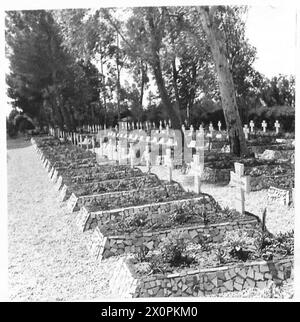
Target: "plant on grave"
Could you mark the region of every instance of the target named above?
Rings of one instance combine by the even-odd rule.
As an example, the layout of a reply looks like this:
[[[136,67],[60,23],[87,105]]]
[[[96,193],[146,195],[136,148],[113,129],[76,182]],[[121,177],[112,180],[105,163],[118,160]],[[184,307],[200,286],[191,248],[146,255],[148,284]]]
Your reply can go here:
[[[211,240],[211,235],[209,234],[204,234],[200,233],[198,236],[199,240],[198,242],[201,246],[201,249],[204,251],[210,251],[212,247]]]
[[[283,233],[281,232],[278,234],[274,236],[269,235],[269,239],[267,243],[264,244],[261,250],[261,256],[266,260],[271,260],[276,256],[282,257],[287,256],[293,255],[294,253],[294,232],[293,230],[288,232]]]
[[[226,252],[224,248],[223,247],[219,247],[217,250],[216,256],[217,258],[217,262],[221,265],[222,265],[226,263]]]
[[[179,205],[175,207],[175,211],[172,213],[171,214],[168,219],[173,223],[182,224],[189,222],[192,218],[191,208],[185,205]]]
[[[147,214],[143,212],[138,212],[136,213],[131,214],[127,216],[126,216],[123,222],[123,224],[125,228],[138,227],[142,227],[146,225],[147,221]]]
[[[165,238],[164,238],[159,246],[159,250],[163,262],[168,263],[172,266],[189,265],[195,261],[194,257],[188,255],[186,249],[187,243],[190,239],[189,235],[187,235],[180,231],[173,231]]]
[[[224,214],[226,216],[230,216],[232,213],[234,211],[227,206],[223,209],[222,208],[221,214]]]
[[[256,244],[257,248],[261,254],[263,250],[263,249],[267,248],[265,247],[271,244],[271,234],[267,231],[266,224],[266,218],[267,212],[266,208],[265,208],[262,215],[261,230],[261,231],[258,238],[257,237]],[[264,256],[266,260],[271,259],[272,259],[272,255],[271,253],[269,258],[268,256],[269,256],[266,252]]]
[[[249,236],[245,230],[235,230],[233,231],[227,231],[224,238],[223,245],[224,246],[229,249],[229,255],[234,258],[244,261],[251,259],[252,255],[253,254],[257,252],[256,242],[255,238]]]
[[[144,245],[140,245],[142,246],[138,248],[138,249],[134,255],[135,260],[139,262],[145,262],[147,258],[148,252],[149,254],[149,249]]]

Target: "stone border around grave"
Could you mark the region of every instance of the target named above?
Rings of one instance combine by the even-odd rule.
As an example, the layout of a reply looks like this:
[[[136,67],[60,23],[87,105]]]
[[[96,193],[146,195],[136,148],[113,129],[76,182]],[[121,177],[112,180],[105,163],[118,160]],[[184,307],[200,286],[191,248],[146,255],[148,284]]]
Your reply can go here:
[[[262,176],[250,176],[250,191],[258,191],[263,189],[267,189],[278,182],[279,183],[288,179],[294,179],[294,173],[289,174],[272,176],[260,175]],[[225,184],[230,184],[230,174],[231,168],[225,169],[216,169],[205,166],[203,176],[201,180],[202,182],[211,183],[218,184],[216,183]]]
[[[262,289],[268,286],[269,281],[274,281],[276,285],[281,285],[283,281],[291,281],[293,278],[293,269],[294,257],[290,256],[282,259],[271,261],[256,261],[241,263],[225,266],[202,269],[184,270],[179,273],[167,274],[158,274],[140,277],[135,273],[131,258],[120,258],[115,271],[113,277],[110,281],[110,288],[115,291],[115,295],[122,298],[134,297],[192,297],[210,295],[232,291],[239,291],[255,287]]]
[[[255,218],[254,220],[249,220],[226,222],[218,224],[207,224],[209,225],[198,224],[179,226],[174,228],[164,229],[153,231],[148,230],[144,231],[125,233],[121,235],[113,235],[102,233],[99,227],[95,228],[92,234],[92,238],[88,246],[88,248],[90,255],[97,259],[101,260],[109,257],[132,253],[138,253],[142,246],[147,247],[150,251],[158,247],[163,238],[167,237],[175,231],[183,232],[192,242],[198,243],[201,235],[211,235],[207,242],[212,242],[216,243],[220,242],[227,232],[237,229],[246,229],[249,233],[250,236],[258,237],[260,229],[260,222]]]
[[[88,194],[76,196],[76,192],[72,192],[72,187],[70,188],[65,184],[62,189],[60,195],[60,200],[63,201],[69,200],[67,202],[67,207],[70,212],[78,211],[84,204],[84,200],[87,199],[96,198],[102,194],[105,199],[104,195],[120,193],[121,194],[124,192],[133,192],[139,189],[124,190],[126,189],[114,191],[96,192],[92,194]],[[144,176],[140,176],[135,178],[131,178],[129,177],[125,179],[118,179],[106,180],[95,182],[84,184],[81,185],[97,185],[97,184],[106,186],[105,183],[109,184],[114,182],[118,185],[120,183],[129,182],[129,180],[139,182],[144,181],[145,186],[140,186],[142,190],[150,188],[152,189],[161,187],[162,183],[155,174],[148,174],[150,175],[145,174]]]
[[[133,215],[135,213],[145,212],[150,216],[158,216],[162,213],[171,211],[172,207],[176,207],[180,204],[194,204],[201,203],[205,204],[206,208],[208,212],[215,210],[220,210],[220,207],[214,199],[210,196],[206,194],[202,194],[200,197],[196,197],[185,199],[180,199],[162,202],[145,204],[143,205],[133,206],[122,208],[107,210],[100,211],[90,212],[83,206],[79,212],[76,219],[77,225],[80,231],[84,231],[95,228],[98,224],[100,226],[109,223],[115,223],[129,215]]]

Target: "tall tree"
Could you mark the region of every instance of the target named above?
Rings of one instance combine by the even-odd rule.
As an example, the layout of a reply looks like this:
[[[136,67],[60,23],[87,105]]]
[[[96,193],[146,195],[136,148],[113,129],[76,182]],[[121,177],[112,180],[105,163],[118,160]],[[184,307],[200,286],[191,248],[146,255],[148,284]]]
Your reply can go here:
[[[7,55],[10,61],[11,72],[7,77],[8,91],[8,95],[14,100],[14,104],[33,117],[36,117],[41,123],[48,124],[57,125],[61,128],[73,129],[76,125],[76,115],[78,115],[75,111],[83,106],[87,108],[94,98],[96,89],[89,78],[89,73],[87,69],[84,70],[80,62],[76,62],[61,46],[62,42],[59,32],[59,27],[55,22],[51,11],[38,10],[36,11],[29,11],[7,12],[6,25]]]
[[[243,131],[240,117],[236,100],[236,93],[232,75],[226,54],[226,45],[225,38],[216,21],[215,16],[217,10],[224,10],[224,8],[210,7],[205,6],[197,8],[202,25],[204,30],[213,56],[218,77],[220,91],[223,109],[230,142],[231,150],[235,155],[248,155],[249,153]]]

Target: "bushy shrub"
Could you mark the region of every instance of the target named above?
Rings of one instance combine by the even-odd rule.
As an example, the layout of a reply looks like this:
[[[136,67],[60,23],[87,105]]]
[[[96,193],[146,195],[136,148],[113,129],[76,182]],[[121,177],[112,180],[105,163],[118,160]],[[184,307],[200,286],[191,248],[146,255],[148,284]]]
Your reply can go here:
[[[232,231],[226,232],[223,243],[223,246],[229,249],[229,253],[232,257],[245,261],[251,258],[251,254],[256,252],[257,248],[256,239],[248,235],[247,231],[243,230],[234,230],[236,231]]]
[[[273,236],[269,235],[264,237],[263,242],[261,245],[261,256],[266,260],[271,260],[276,256],[282,257],[285,256],[289,256],[294,254],[294,232],[293,230],[288,232],[282,233],[281,232],[278,234]]]

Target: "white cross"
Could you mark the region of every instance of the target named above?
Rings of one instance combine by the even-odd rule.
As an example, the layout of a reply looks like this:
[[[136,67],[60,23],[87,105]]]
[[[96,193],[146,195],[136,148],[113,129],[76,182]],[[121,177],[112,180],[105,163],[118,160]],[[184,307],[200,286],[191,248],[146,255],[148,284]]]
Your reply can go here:
[[[89,144],[89,140],[87,136],[86,135],[84,141],[85,142],[81,143],[86,145],[86,149],[88,149]]]
[[[165,144],[164,138],[160,138],[158,142],[158,144],[163,145]]]
[[[274,125],[276,129],[276,134],[280,133],[279,132],[280,124],[277,119]]]
[[[194,175],[194,189],[195,193],[199,194],[201,191],[201,178],[203,174],[204,168],[204,154],[205,146],[204,135],[204,131],[200,131],[197,136],[199,145],[196,147],[196,151],[197,149],[199,154],[197,154],[197,153],[193,155],[193,161],[191,164],[191,170]]]
[[[249,194],[250,188],[250,176],[245,176],[244,173],[244,164],[236,162],[234,163],[235,171],[236,172],[230,171],[230,184],[238,188],[239,190],[239,194],[237,198],[236,199],[238,202],[237,209],[240,213],[244,214],[245,210],[245,192]]]
[[[255,125],[252,119],[250,122],[251,133],[252,132],[253,134],[254,131],[254,127]]]
[[[222,122],[218,121],[218,126],[220,132],[221,130],[221,123]]]
[[[92,138],[92,148],[94,154],[95,152],[95,141],[93,136]]]
[[[245,124],[243,130],[246,140],[248,140],[249,130],[248,126],[249,125]]]
[[[188,148],[196,148],[196,140],[191,140],[189,144],[188,143]]]
[[[264,119],[262,123],[262,125],[261,123],[263,130],[264,134],[266,132],[267,124]]]

